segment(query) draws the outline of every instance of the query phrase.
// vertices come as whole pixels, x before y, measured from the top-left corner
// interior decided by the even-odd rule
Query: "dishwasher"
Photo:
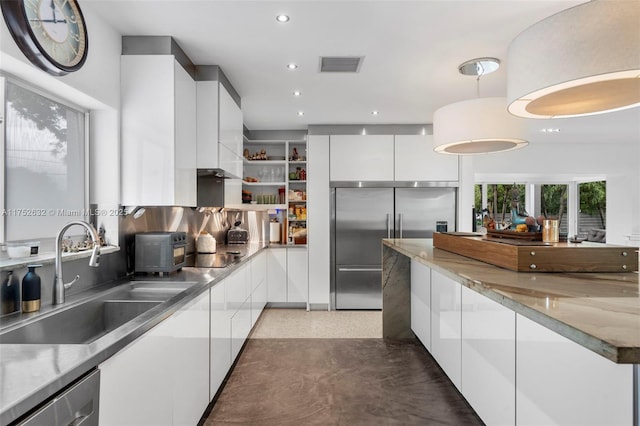
[[[99,418],[99,405],[100,371],[96,369],[54,397],[42,407],[17,424],[31,426],[97,426]]]

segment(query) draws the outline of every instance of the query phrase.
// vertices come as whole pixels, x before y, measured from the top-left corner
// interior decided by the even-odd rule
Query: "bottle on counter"
[[[28,269],[27,274],[23,277],[22,284],[22,311],[26,313],[39,311],[41,304],[41,280],[35,271],[35,269],[43,265],[27,265]]]
[[[20,311],[20,283],[18,278],[12,271],[8,271],[7,275],[0,288],[0,301],[1,299],[0,315],[5,315]]]

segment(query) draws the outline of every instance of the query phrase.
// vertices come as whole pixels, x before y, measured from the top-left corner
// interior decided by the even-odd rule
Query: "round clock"
[[[34,64],[52,75],[61,76],[80,69],[85,62],[88,50],[88,40],[85,22],[77,0],[0,0],[3,16],[12,35],[17,44],[28,59]]]

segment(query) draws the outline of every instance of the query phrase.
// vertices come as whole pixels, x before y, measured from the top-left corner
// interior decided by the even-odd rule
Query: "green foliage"
[[[598,214],[600,218],[602,228],[605,229],[606,197],[606,181],[598,181],[596,182],[587,182],[579,185],[579,189],[580,211],[593,216]]]

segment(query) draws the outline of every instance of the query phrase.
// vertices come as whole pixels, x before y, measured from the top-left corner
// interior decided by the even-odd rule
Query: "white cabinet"
[[[268,302],[277,303],[306,303],[308,292],[308,252],[306,247],[297,247],[295,248],[269,248],[268,253],[267,278],[268,292]]]
[[[171,55],[122,55],[121,64],[122,198],[122,205],[163,205],[196,206],[196,86],[192,78]]]
[[[462,308],[461,381],[462,392],[465,398],[487,425],[515,425],[515,321],[516,313],[485,296],[461,285]]]
[[[282,303],[287,302],[287,248],[269,248],[267,251],[267,298],[268,302]]]
[[[179,311],[100,365],[101,374],[100,389],[100,425],[147,425],[151,426],[196,424],[209,402],[208,375],[203,373],[209,369],[209,292],[207,291]]]
[[[516,424],[521,425],[561,424],[570,425],[631,425],[633,420],[633,366],[628,364],[617,364],[518,314],[516,321],[516,367],[517,386],[516,399]]]
[[[395,135],[394,177],[396,181],[458,181],[458,157],[436,153],[433,149],[434,145],[433,139],[433,135]]]
[[[236,103],[223,84],[217,81],[199,81],[196,83],[197,93],[197,167],[204,169],[222,169],[239,179],[242,177],[243,118],[241,109]]]
[[[289,248],[287,251],[287,302],[307,302],[308,290],[308,263],[307,248]]]
[[[411,261],[411,329],[427,350],[431,351],[431,269],[425,265],[414,260]]]
[[[251,299],[251,325],[253,327],[265,306],[267,301],[267,286],[266,282],[267,278],[267,256],[265,252],[261,252],[251,260],[251,286],[252,290]]]
[[[330,180],[335,181],[394,181],[394,144],[392,135],[330,135]]]
[[[431,353],[456,387],[461,391],[461,285],[437,271],[431,270]]]
[[[210,290],[211,305],[210,365],[210,386],[209,399],[212,400],[219,389],[227,373],[231,367],[231,315],[234,313],[227,309],[225,291],[226,293],[226,280],[222,280],[214,285]]]

